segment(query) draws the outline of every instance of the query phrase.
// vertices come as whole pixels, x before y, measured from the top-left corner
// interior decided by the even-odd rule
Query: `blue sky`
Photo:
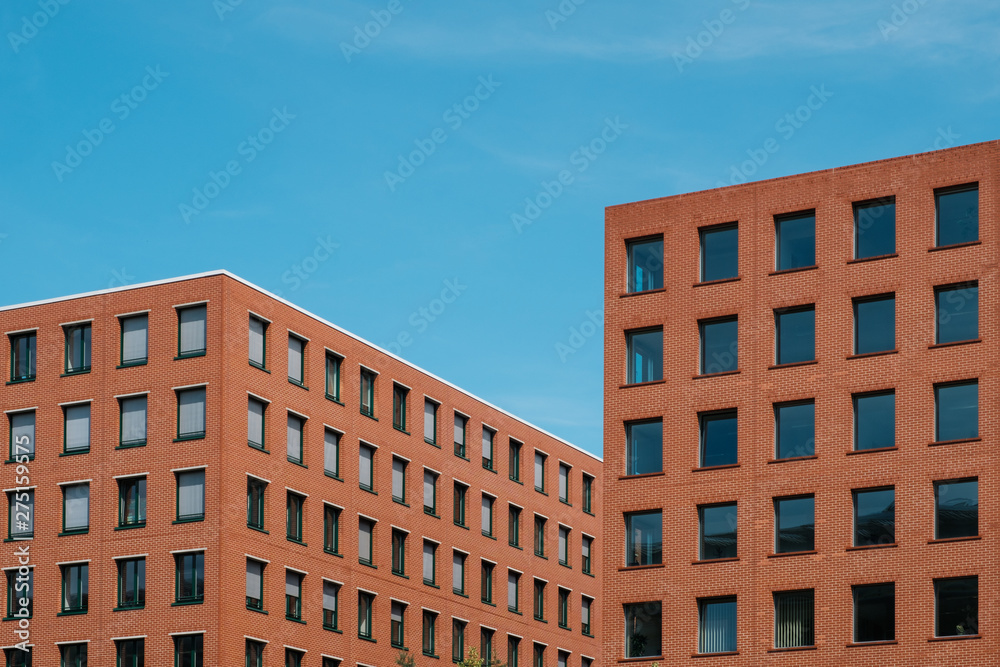
[[[405,358],[592,451],[601,452],[602,342],[592,323],[602,308],[604,206],[718,186],[734,180],[767,178],[998,138],[1000,5],[993,0],[891,0],[646,2],[589,0],[488,2],[201,0],[141,3],[71,0],[9,1],[0,6],[0,119],[0,302],[8,304],[225,267],[382,346],[393,346]],[[779,146],[759,164],[742,165],[770,139]]]

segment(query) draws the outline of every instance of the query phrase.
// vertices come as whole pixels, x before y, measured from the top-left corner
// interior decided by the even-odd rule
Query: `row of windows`
[[[934,384],[934,404],[933,439],[930,444],[952,443],[977,439],[979,435],[979,390],[978,379]],[[894,389],[853,395],[853,452],[892,449],[896,447],[896,395]],[[814,399],[773,403],[773,461],[816,457],[816,404]],[[738,426],[737,409],[727,409],[699,413],[699,468],[738,465]],[[663,419],[625,421],[626,456],[625,463],[626,475],[643,475],[663,472]]]
[[[939,579],[933,581],[934,608],[932,620],[935,638],[979,636],[978,603],[978,576]],[[896,643],[896,603],[895,582],[851,586],[853,608],[851,644]],[[773,591],[774,634],[774,649],[817,648],[815,638],[823,632],[815,627],[815,590]],[[698,654],[727,654],[737,652],[739,645],[737,631],[737,597],[698,599]],[[663,651],[662,606],[659,601],[624,605],[625,641],[625,658],[660,657]]]
[[[979,538],[979,489],[978,478],[936,481],[933,485],[934,503],[934,541],[948,541]],[[852,548],[896,546],[896,515],[895,486],[852,490],[853,530]],[[773,554],[815,554],[815,496],[811,494],[773,498],[774,528]],[[697,509],[699,522],[698,559],[704,561],[737,558],[737,502],[700,505]],[[626,566],[630,568],[662,564],[663,514],[661,510],[628,513],[624,515],[626,538]]]
[[[935,249],[975,243],[979,238],[979,193],[978,182],[935,190]],[[896,200],[894,196],[854,203],[854,261],[896,256]],[[807,210],[774,216],[775,273],[816,267],[816,210]],[[699,278],[702,284],[739,278],[738,222],[699,228]],[[633,293],[663,289],[664,245],[662,236],[626,241],[628,267],[627,292]]]

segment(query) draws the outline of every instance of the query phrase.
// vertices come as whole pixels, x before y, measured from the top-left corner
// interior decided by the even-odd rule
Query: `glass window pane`
[[[362,487],[370,489],[373,488],[372,468],[374,451],[369,447],[362,445],[359,449],[359,482]]]
[[[85,484],[64,487],[64,530],[68,531],[88,529],[89,525],[89,514],[90,486]]]
[[[425,400],[424,413],[424,434],[425,440],[432,443],[436,443],[436,422],[437,404]]]
[[[979,338],[978,315],[978,283],[964,283],[964,284],[935,289],[936,321],[936,343],[941,344],[962,341],[973,340]]]
[[[625,658],[631,658],[657,656],[662,655],[662,611],[660,602],[648,602],[644,603],[625,605]]]
[[[628,256],[629,268],[628,289],[629,293],[663,288],[663,242],[661,238],[653,240],[633,242],[628,244]]]
[[[854,526],[854,546],[882,545],[895,543],[895,516],[894,489],[877,489],[873,490],[855,491],[854,496],[854,507],[855,511]]]
[[[815,549],[814,533],[815,528],[814,496],[775,500],[776,545],[775,553],[791,553],[805,551],[811,551]]]
[[[936,401],[936,429],[935,440],[939,442],[945,441],[978,437],[978,381],[969,383],[942,385],[935,387]]]
[[[855,438],[854,449],[858,451],[872,449],[891,447],[895,446],[895,392],[859,395],[854,398],[855,416]]]
[[[65,407],[65,452],[76,451],[90,449],[90,432],[91,410],[90,404]]]
[[[937,247],[976,241],[979,237],[979,190],[977,185],[947,190],[936,193],[937,225]]]
[[[805,214],[795,214],[791,216],[776,218],[777,254],[777,271],[785,270],[815,265],[815,215],[812,211]]]
[[[737,370],[738,366],[737,318],[728,319],[701,323],[701,343],[702,347],[701,370],[702,375]]]
[[[626,565],[631,566],[636,566],[660,564],[662,560],[662,515],[660,511],[630,514],[626,515]]]
[[[648,331],[627,333],[628,363],[628,371],[627,380],[629,384],[662,380],[663,368],[663,330]]]
[[[177,477],[178,491],[178,520],[203,518],[205,511],[205,470],[179,473]]]
[[[701,230],[701,281],[705,282],[736,277],[738,273],[738,228],[734,225]]]
[[[393,458],[392,463],[392,498],[403,502],[404,498],[405,462],[400,459]]]
[[[184,308],[179,311],[180,331],[179,355],[204,352],[206,348],[206,307],[201,305],[196,307]]]
[[[854,642],[891,641],[895,639],[895,588],[893,583],[854,587]]]
[[[121,363],[125,364],[143,361],[147,359],[148,353],[148,315],[142,315],[121,319],[122,335]]]
[[[859,259],[894,254],[896,250],[895,240],[896,216],[896,208],[894,199],[854,204],[855,236],[855,258]]]
[[[121,445],[140,444],[146,442],[147,418],[147,396],[140,396],[121,400]]]
[[[854,302],[855,318],[855,354],[863,354],[891,350],[895,349],[895,297],[859,300]]]
[[[14,457],[26,456],[33,457],[35,453],[35,434],[36,416],[34,411],[10,414],[10,460],[18,460]]]
[[[802,362],[815,360],[815,310],[811,306],[807,308],[781,311],[775,311],[777,344],[776,349],[776,364],[782,364]]]
[[[938,483],[935,488],[936,505],[935,522],[935,539],[944,539],[977,536],[979,532],[978,521],[978,480],[968,480],[966,481],[946,482]]]
[[[810,590],[798,591],[774,593],[775,614],[775,648],[789,648],[814,646],[814,591]]]
[[[935,590],[936,613],[935,636],[940,637],[971,635],[979,633],[978,606],[978,577],[959,578],[938,580],[934,582]]]
[[[700,507],[700,521],[701,535],[700,556],[702,560],[725,558],[735,558],[737,554],[737,504],[729,504],[725,505]]]
[[[300,339],[290,335],[288,341],[288,378],[294,382],[303,383],[303,362],[304,342]]]
[[[662,446],[663,440],[663,428],[662,421],[657,421],[626,424],[627,450],[627,467],[626,474],[635,475],[661,472],[663,468]]]
[[[340,435],[328,429],[324,431],[324,471],[334,476],[339,476],[339,445]]]
[[[263,367],[265,363],[265,338],[266,324],[261,320],[252,316],[249,319],[249,360],[250,362]]]
[[[775,405],[776,433],[777,437],[776,450],[776,459],[783,459],[815,455],[815,405],[812,401],[803,403],[783,404]]]
[[[709,653],[732,652],[737,651],[736,622],[737,605],[735,599],[730,598],[715,600],[706,600],[700,602],[699,637],[699,653]]]
[[[727,412],[701,416],[701,467],[709,467],[723,465],[731,465],[738,462],[737,414],[733,412]]]
[[[179,427],[178,432],[179,437],[190,437],[203,436],[205,432],[205,389],[193,389],[178,392]]]

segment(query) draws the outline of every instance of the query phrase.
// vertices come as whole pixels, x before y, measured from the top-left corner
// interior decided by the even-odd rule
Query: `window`
[[[661,329],[626,332],[627,353],[628,357],[626,383],[631,384],[663,380],[663,333]]]
[[[776,333],[776,365],[807,362],[815,360],[815,309],[813,305],[775,311]]]
[[[857,643],[895,640],[895,583],[882,584],[866,585],[853,587],[854,620],[854,642]]]
[[[322,667],[341,667],[341,660],[323,656],[322,661]]]
[[[249,331],[248,354],[249,362],[251,365],[261,369],[266,369],[266,333],[269,323],[265,320],[250,314],[249,319]]]
[[[406,477],[407,461],[394,456],[392,459],[392,497],[394,501],[404,504],[406,504]]]
[[[493,661],[493,643],[494,631],[490,629],[481,626],[480,649],[480,655],[483,665],[490,665]]]
[[[64,370],[65,374],[85,373],[91,370],[91,344],[92,328],[89,323],[64,327],[65,345],[65,365]]]
[[[90,487],[88,483],[63,486],[63,535],[69,534],[88,533],[89,527]]]
[[[456,525],[462,526],[466,526],[466,499],[468,487],[456,481],[454,484],[453,521]]]
[[[854,320],[854,354],[866,354],[894,350],[896,346],[895,339],[895,294],[857,299],[853,300]]]
[[[815,220],[815,211],[807,211],[775,217],[776,239],[776,270],[780,271],[810,267],[816,265]]]
[[[119,494],[119,527],[136,527],[145,525],[146,519],[146,496],[147,482],[146,477],[129,477],[118,480]]]
[[[540,452],[536,451],[534,459],[534,484],[535,490],[544,493],[546,492],[545,480],[546,474],[546,464],[547,456]]]
[[[545,646],[537,643],[533,643],[533,667],[545,667]]]
[[[853,397],[854,409],[854,451],[895,447],[895,395],[894,391],[856,395]]]
[[[339,555],[339,529],[341,509],[328,504],[324,504],[324,532],[323,549],[328,553]]]
[[[339,630],[338,619],[339,597],[340,585],[333,582],[324,580],[323,585],[323,628],[329,630]]]
[[[405,648],[405,630],[404,621],[406,605],[397,601],[392,601],[390,609],[390,642],[393,647],[398,648]]]
[[[147,406],[148,400],[146,395],[123,398],[119,400],[120,418],[119,448],[123,448],[146,445],[147,441]]]
[[[35,411],[27,411],[8,414],[10,433],[9,461],[24,463],[35,458],[35,438],[36,416]]]
[[[406,422],[407,418],[407,398],[409,390],[401,385],[393,384],[393,427],[406,433],[407,426]]]
[[[978,283],[972,282],[935,288],[935,306],[936,314],[935,321],[936,327],[935,344],[945,344],[979,339],[978,290]]]
[[[978,479],[937,482],[934,487],[935,495],[935,539],[950,539],[979,536],[978,517]]]
[[[429,585],[436,586],[436,556],[437,544],[425,540],[423,544],[423,559],[422,564],[423,578],[423,582]]]
[[[493,577],[495,567],[493,563],[483,560],[481,563],[481,602],[493,605]]]
[[[176,476],[177,490],[177,522],[203,521],[205,517],[205,469],[178,472]]]
[[[979,237],[979,192],[978,183],[974,183],[935,191],[936,219],[936,246],[941,247],[977,241]]]
[[[88,662],[87,658],[88,650],[88,643],[74,643],[72,644],[63,644],[59,645],[60,654],[61,660],[60,667],[87,667]]]
[[[592,574],[592,559],[591,555],[593,543],[593,538],[584,534],[582,538],[581,563],[582,570],[584,574]]]
[[[509,479],[516,482],[520,482],[521,478],[521,459],[522,443],[511,439],[509,443],[509,454],[508,458],[509,470]]]
[[[324,429],[324,470],[325,474],[336,479],[340,479],[340,446],[341,434],[329,429]]]
[[[482,432],[482,464],[484,469],[494,471],[494,441],[496,432],[484,426]]]
[[[437,614],[428,610],[423,610],[422,617],[422,650],[423,654],[431,657],[436,657],[435,651],[436,637],[436,626]]]
[[[545,557],[545,539],[546,519],[538,515],[535,515],[534,522],[534,551],[535,555]]]
[[[359,520],[359,536],[358,540],[359,546],[359,562],[366,565],[373,565],[373,535],[376,521],[362,517]]]
[[[31,646],[27,646],[27,650],[23,650],[16,648],[7,648],[3,649],[6,660],[6,667],[32,667],[32,654],[33,650]]]
[[[206,351],[206,321],[207,307],[202,305],[187,307],[177,309],[179,321],[178,352],[178,358],[204,355]]]
[[[266,643],[255,641],[250,639],[246,639],[245,647],[246,655],[246,667],[264,667],[263,654]]]
[[[855,259],[861,259],[895,254],[896,250],[895,236],[896,228],[896,216],[895,197],[857,203],[853,204],[854,212],[855,244],[854,253]]]
[[[558,560],[560,565],[569,567],[569,551],[570,529],[563,526],[559,526],[558,531]]]
[[[305,497],[293,492],[289,491],[286,494],[286,536],[288,540],[302,543],[303,533],[303,506]]]
[[[453,593],[465,596],[465,574],[466,554],[454,550],[453,555]]]
[[[566,651],[558,650],[557,653],[557,667],[568,667],[568,663],[571,653]]]
[[[406,558],[405,554],[406,548],[406,539],[407,535],[404,531],[393,528],[391,538],[391,570],[393,574],[405,576],[405,564]]]
[[[658,565],[662,563],[662,512],[658,511],[625,514],[626,532],[626,566]]]
[[[534,583],[533,608],[533,617],[537,620],[544,620],[545,604],[545,588],[546,582],[535,578]]]
[[[519,603],[519,593],[521,573],[512,570],[508,570],[508,610],[515,612],[519,612],[520,608]]]
[[[508,522],[508,540],[510,545],[516,547],[520,548],[520,528],[521,508],[513,505],[509,505]]]
[[[285,587],[285,618],[291,620],[300,621],[302,617],[302,610],[301,591],[303,576],[301,573],[286,568]]]
[[[518,667],[519,651],[520,638],[512,635],[508,635],[507,646],[507,667]]]
[[[248,443],[250,447],[266,451],[265,444],[265,415],[267,404],[263,401],[253,397],[249,397],[248,402]]]
[[[123,317],[119,319],[121,330],[121,342],[120,367],[146,364],[148,359],[148,315],[142,314],[133,316]]]
[[[368,639],[372,639],[372,609],[374,602],[374,595],[370,593],[359,591],[358,596],[358,634],[359,638]]]
[[[736,623],[737,604],[735,598],[716,598],[699,601],[699,647],[698,652],[702,654],[734,652],[737,650]]]
[[[582,477],[582,495],[583,511],[589,514],[593,514],[592,502],[593,496],[593,484],[594,478],[584,473]]]
[[[285,647],[285,667],[302,667],[302,660],[304,655],[304,651],[300,651],[289,647]]]
[[[495,498],[483,494],[481,501],[481,528],[482,534],[489,537],[493,537],[493,511]]]
[[[306,342],[305,340],[293,334],[289,333],[288,340],[288,381],[299,386],[304,386],[305,353]]]
[[[814,496],[774,499],[776,535],[775,553],[790,553],[814,551],[815,547],[814,535],[815,531],[815,509]]]
[[[286,445],[288,461],[301,465],[303,464],[303,432],[305,423],[305,419],[297,415],[289,413],[287,416],[287,438]]]
[[[248,476],[247,483],[247,526],[253,528],[260,530],[264,530],[264,501],[267,484],[264,480]]]
[[[568,629],[569,623],[568,618],[569,614],[568,610],[569,606],[569,591],[560,587],[557,591],[558,595],[558,614],[557,623],[560,628]]]
[[[699,322],[701,348],[700,373],[704,375],[734,371],[738,369],[738,321],[736,316]]]
[[[370,370],[363,368],[360,371],[360,413],[366,416],[374,417],[375,385],[376,374]]]
[[[558,469],[558,487],[560,501],[569,504],[570,486],[569,478],[570,472],[570,467],[566,464],[560,463]]]
[[[662,472],[663,468],[662,446],[663,442],[663,427],[662,420],[626,423],[625,427],[627,444],[627,462],[626,475],[641,475]]]
[[[177,440],[198,439],[205,437],[205,410],[206,392],[204,387],[176,391],[178,410],[178,431]]]
[[[437,414],[439,405],[429,399],[425,399],[424,406],[424,439],[428,444],[437,445]]]
[[[91,409],[90,403],[64,406],[64,453],[68,454],[85,453],[90,451]]]
[[[707,560],[737,558],[737,503],[732,503],[699,507],[700,546],[699,551],[699,560]]]
[[[624,605],[625,623],[625,658],[649,657],[662,655],[662,611],[660,602],[647,602],[645,603]]]
[[[734,278],[738,276],[738,228],[736,223],[699,229],[701,257],[701,272],[700,281],[705,282]]]
[[[738,461],[738,444],[737,413],[734,409],[722,412],[704,413],[699,415],[700,429],[700,466],[706,468],[727,465],[735,465]]]
[[[21,540],[33,538],[34,534],[34,506],[35,493],[33,489],[25,491],[14,491],[8,492],[8,503],[9,509],[8,516],[9,540]]]
[[[204,552],[199,551],[179,554],[175,554],[176,575],[175,590],[175,602],[183,604],[195,604],[204,602]]]
[[[117,667],[144,667],[144,639],[138,637],[137,639],[115,640],[116,650]]]
[[[454,446],[455,455],[466,459],[466,430],[468,418],[456,412],[454,416]]]
[[[425,469],[423,477],[423,492],[424,496],[423,505],[425,513],[432,516],[437,516],[436,509],[436,491],[438,476],[436,473]]]
[[[37,336],[35,332],[32,332],[9,336],[11,347],[11,382],[30,381],[35,379],[36,375],[37,351]]]
[[[325,394],[327,398],[337,402],[341,402],[341,371],[343,358],[331,352],[327,351],[325,357]]]
[[[974,635],[979,634],[978,608],[978,577],[961,577],[963,578],[940,579],[934,581],[935,604],[935,637]]]
[[[464,638],[466,623],[457,619],[453,618],[452,629],[452,660],[458,662],[464,659]]]
[[[374,472],[373,468],[374,464],[375,448],[369,445],[361,444],[359,447],[359,485],[361,489],[368,491],[374,491]]]
[[[776,441],[775,446],[775,459],[784,459],[815,456],[815,401],[803,401],[794,403],[774,404]]]
[[[267,564],[252,558],[247,558],[246,565],[246,605],[248,609],[262,611],[264,607],[263,604],[263,572]]]
[[[977,438],[979,434],[978,427],[978,380],[964,382],[935,385],[935,441],[940,442],[963,439]]]
[[[89,566],[86,562],[61,565],[62,598],[61,613],[66,614],[82,614],[87,612],[89,597]]]
[[[628,268],[628,292],[633,293],[663,288],[663,239],[659,238],[627,242]]]
[[[184,635],[174,636],[175,654],[174,663],[174,667],[203,667],[203,634],[192,634],[190,635]]]
[[[774,592],[775,633],[774,646],[779,649],[788,648],[809,647],[814,645],[814,590],[809,590]]]
[[[33,582],[34,567],[26,567],[26,573],[16,568],[5,570],[7,601],[5,619],[25,619],[33,617],[33,603],[34,599]]]
[[[857,490],[853,492],[854,518],[854,547],[865,546],[895,544],[895,499],[894,488]]]

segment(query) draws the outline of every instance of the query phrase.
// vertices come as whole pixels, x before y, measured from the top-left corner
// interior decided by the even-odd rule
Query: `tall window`
[[[406,532],[393,528],[391,538],[391,570],[393,574],[405,576],[406,550]]]
[[[508,570],[508,609],[511,611],[518,612],[520,608],[519,603],[520,594],[519,593],[521,573],[512,570]]]
[[[334,630],[339,630],[338,612],[339,604],[339,595],[340,585],[334,582],[324,580],[323,585],[323,629]]]
[[[91,405],[88,403],[64,406],[64,453],[71,454],[88,452],[90,448],[91,432]]]
[[[861,259],[896,254],[896,214],[895,197],[890,198],[861,202],[853,204],[855,237],[854,250],[854,259]]]
[[[266,451],[265,444],[265,419],[267,403],[252,396],[248,398],[248,443],[250,447]]]
[[[814,634],[814,590],[809,590],[777,592],[773,593],[775,616],[775,649],[807,647],[815,645]]]
[[[9,461],[23,463],[35,459],[35,438],[36,416],[35,410],[8,414],[10,433]]]
[[[662,420],[658,419],[653,421],[634,422],[625,424],[627,446],[626,459],[626,475],[638,475],[662,472],[663,468],[662,448],[663,444],[663,427]]]
[[[293,463],[303,465],[303,433],[306,420],[300,416],[290,413],[287,416],[287,438],[286,442],[287,460]]]
[[[437,445],[437,416],[439,405],[435,402],[425,398],[424,405],[424,439],[428,444]]]
[[[34,567],[28,567],[25,574],[17,568],[5,570],[7,601],[5,619],[27,619],[33,617],[34,596],[33,583]]]
[[[11,347],[11,382],[31,381],[35,379],[36,375],[37,351],[37,336],[35,332],[9,335]]]
[[[266,369],[266,333],[269,323],[265,320],[250,314],[249,319],[249,330],[248,353],[249,363],[257,368]]]
[[[395,648],[403,648],[405,645],[405,629],[404,622],[406,605],[400,602],[393,600],[390,607],[390,644]]]
[[[434,586],[436,586],[436,558],[437,544],[429,541],[425,540],[423,544],[423,558],[422,563],[423,583]]]
[[[854,642],[857,643],[895,640],[895,583],[880,584],[856,586],[852,587],[854,608]]]
[[[267,482],[261,479],[247,476],[247,526],[253,528],[260,530],[264,530],[264,501]]]
[[[285,647],[285,667],[302,667],[302,661],[305,652],[295,649],[289,647]]]
[[[941,247],[972,242],[979,239],[979,188],[978,183],[964,185],[935,191],[936,217],[936,246]]]
[[[431,611],[424,609],[422,613],[422,653],[430,657],[436,657],[435,649],[436,639],[436,626],[437,614]]]
[[[328,553],[339,555],[339,527],[340,523],[341,509],[328,504],[324,504],[324,532],[323,549]]]
[[[430,470],[425,469],[423,477],[423,497],[424,495],[423,505],[425,514],[433,516],[437,516],[436,508],[437,486],[438,475]]]
[[[944,344],[974,340],[979,338],[979,314],[978,283],[970,282],[935,288],[935,319],[936,329],[935,344]]]
[[[406,479],[407,461],[394,456],[392,459],[392,497],[394,501],[405,504],[406,502]]]
[[[895,337],[895,294],[856,299],[853,301],[854,319],[854,354],[867,354],[892,350],[896,348]]]
[[[3,649],[7,667],[32,667],[32,660],[33,648],[28,645],[27,650],[23,651],[17,648],[7,648]]]
[[[495,497],[487,496],[484,492],[481,499],[481,530],[482,534],[489,537],[493,537],[493,523]]]
[[[509,479],[519,483],[521,479],[521,455],[523,444],[517,441],[512,439],[509,442],[508,462],[509,470]]]
[[[138,396],[119,398],[120,420],[119,447],[124,448],[146,445],[147,441],[147,410],[148,400],[146,395]]]
[[[291,491],[286,491],[286,537],[288,540],[301,543],[303,538],[303,506],[305,497]]]
[[[779,310],[775,310],[776,354],[776,365],[805,362],[815,360],[815,308],[812,304],[808,306]]]
[[[894,488],[857,490],[853,492],[854,516],[854,546],[867,546],[895,544],[895,497]]]
[[[640,240],[627,242],[628,268],[628,284],[627,288],[629,293],[639,292],[663,288],[663,241],[661,236],[660,238]]]
[[[956,480],[937,482],[934,487],[935,495],[935,539],[950,539],[979,536],[978,507],[978,479]]]
[[[203,653],[203,634],[192,634],[188,635],[174,635],[174,642],[175,650],[174,667],[203,667],[204,662]]]
[[[9,539],[14,540],[31,539],[34,535],[34,520],[35,516],[34,489],[25,491],[8,491],[8,529]]]
[[[569,624],[568,616],[569,618],[569,591],[561,587],[557,589],[558,599],[557,597],[558,604],[557,623],[560,628],[568,628]]]
[[[465,596],[465,570],[467,555],[458,551],[453,551],[453,593]]]
[[[656,656],[662,655],[662,612],[661,603],[657,601],[634,604],[628,604],[624,606],[625,621],[625,658],[636,658]]]
[[[978,437],[978,380],[935,385],[935,441],[940,442]]]
[[[204,602],[204,551],[175,554],[176,575],[175,590],[175,602],[192,604]]]
[[[699,653],[714,653],[735,652],[737,648],[736,625],[737,603],[735,598],[713,598],[699,601]]]
[[[206,351],[206,321],[207,309],[205,305],[199,305],[190,307],[178,308],[177,311],[179,322],[178,349],[178,358],[204,355]]]
[[[533,643],[533,667],[546,667],[545,662],[545,646],[538,643]]]
[[[206,391],[204,387],[176,391],[178,411],[178,429],[177,440],[198,439],[205,437],[206,420],[205,416],[206,400]]]
[[[569,555],[570,529],[564,526],[559,526],[558,531],[558,560],[560,565],[569,567]]]
[[[593,514],[592,499],[593,501],[593,484],[594,478],[584,473],[582,477],[582,497],[583,511],[587,513]]]
[[[738,228],[736,224],[727,224],[699,229],[700,245],[700,281],[705,282],[738,277]]]
[[[484,666],[493,663],[493,643],[494,631],[485,627],[481,626],[480,649],[480,657],[482,658]]]
[[[810,267],[816,265],[815,211],[807,211],[775,217],[776,241],[776,270],[780,271]]]
[[[627,374],[626,383],[635,384],[663,380],[663,333],[661,329],[626,332],[627,354]]]
[[[466,458],[466,434],[468,418],[456,412],[454,416],[454,446],[455,456]]]
[[[292,620],[301,620],[302,616],[302,609],[301,590],[303,577],[301,573],[286,568],[285,587],[285,618]]]
[[[64,370],[65,374],[71,374],[89,372],[91,368],[91,344],[92,326],[88,323],[64,327],[65,345],[65,361]]]
[[[372,610],[374,602],[374,595],[363,591],[359,591],[358,596],[358,634],[359,638],[368,639],[372,639]]]
[[[581,632],[586,636],[593,636],[591,622],[591,618],[593,603],[593,599],[589,598],[585,596],[581,596]]]
[[[360,373],[360,413],[366,416],[374,417],[375,387],[376,374],[369,369],[361,368]]]
[[[177,490],[177,511],[176,522],[202,521],[205,517],[205,469],[178,472],[176,476]]]
[[[775,553],[792,553],[813,551],[815,547],[815,501],[814,496],[801,496],[803,497],[780,498],[774,500],[776,534],[775,545]]]
[[[246,639],[245,645],[246,657],[246,667],[264,667],[263,655],[266,644],[265,643],[249,639]]]
[[[545,545],[546,519],[538,515],[535,515],[534,522],[534,554],[540,556],[545,556]]]
[[[61,565],[62,589],[62,596],[61,613],[82,614],[87,612],[89,600],[89,565],[85,563],[74,563]]]
[[[264,562],[248,557],[246,561],[246,605],[248,609],[262,611],[264,607],[263,602],[263,572],[267,564]]]
[[[464,659],[464,639],[466,623],[457,619],[453,618],[452,629],[452,661],[458,662]]]
[[[288,370],[288,380],[293,383],[302,386],[304,385],[305,353],[306,341],[299,337],[289,333],[288,338],[288,352],[287,356]]]
[[[735,465],[738,461],[738,444],[737,413],[734,409],[720,412],[704,413],[699,415],[700,431],[700,466],[705,468],[726,465]]]
[[[481,601],[488,604],[493,604],[493,578],[495,566],[493,563],[483,560],[481,563]]]
[[[74,643],[72,644],[63,644],[59,645],[60,655],[61,660],[60,667],[87,667],[88,661],[88,643]]]
[[[567,504],[570,504],[570,483],[569,479],[570,473],[570,466],[561,462],[558,467],[558,486],[559,500]]]
[[[325,394],[327,398],[337,402],[341,402],[341,374],[343,358],[331,352],[327,351],[325,357]]]
[[[545,589],[546,583],[538,579],[534,579],[533,596],[533,617],[537,620],[545,620]]]
[[[699,322],[701,349],[700,374],[711,374],[738,370],[738,321],[736,316]]]
[[[626,532],[626,566],[658,565],[662,563],[662,511],[656,511],[625,514]]]
[[[978,603],[978,576],[960,578],[940,579],[934,581],[935,605],[935,637],[948,637],[979,634]]]
[[[854,451],[895,447],[895,391],[864,394],[858,394],[853,397],[854,409]]]
[[[87,533],[89,530],[90,487],[88,483],[63,486],[63,534]]]
[[[146,364],[148,358],[148,315],[143,314],[119,318],[121,330],[121,340],[120,367]]]
[[[374,464],[375,448],[369,445],[361,444],[359,447],[359,485],[363,490],[374,491]]]
[[[375,521],[371,519],[359,517],[359,534],[358,538],[359,550],[359,562],[366,565],[374,565],[374,551],[373,547],[374,537]]]
[[[507,667],[518,667],[520,639],[513,635],[508,635],[507,644]]]
[[[593,538],[584,534],[582,538],[581,563],[581,567],[584,574],[592,574],[592,552]]]
[[[466,500],[468,487],[456,481],[454,484],[453,501],[453,522],[457,525],[462,526],[466,526]]]
[[[341,434],[329,429],[324,429],[324,471],[326,475],[336,479],[340,479],[340,446]]]
[[[534,484],[535,490],[544,493],[546,492],[546,484],[545,486],[547,456],[540,452],[536,451],[534,459]]]
[[[145,525],[146,519],[146,495],[147,481],[145,476],[118,478],[119,496],[119,527],[136,527]]]
[[[775,459],[784,459],[811,456],[815,455],[815,404],[812,400],[793,403],[774,404],[776,442],[775,453]]]
[[[393,384],[393,427],[404,432],[407,430],[407,399],[409,390],[401,385]]]
[[[511,546],[520,547],[520,530],[521,508],[509,503],[508,522],[508,541]]]
[[[732,503],[699,507],[700,537],[700,550],[699,559],[704,560],[731,558],[737,557],[737,503]]]
[[[482,433],[482,464],[484,469],[490,470],[494,470],[494,441],[496,432],[483,426]]]
[[[144,667],[145,662],[144,657],[144,638],[115,640],[116,650],[117,667]]]

